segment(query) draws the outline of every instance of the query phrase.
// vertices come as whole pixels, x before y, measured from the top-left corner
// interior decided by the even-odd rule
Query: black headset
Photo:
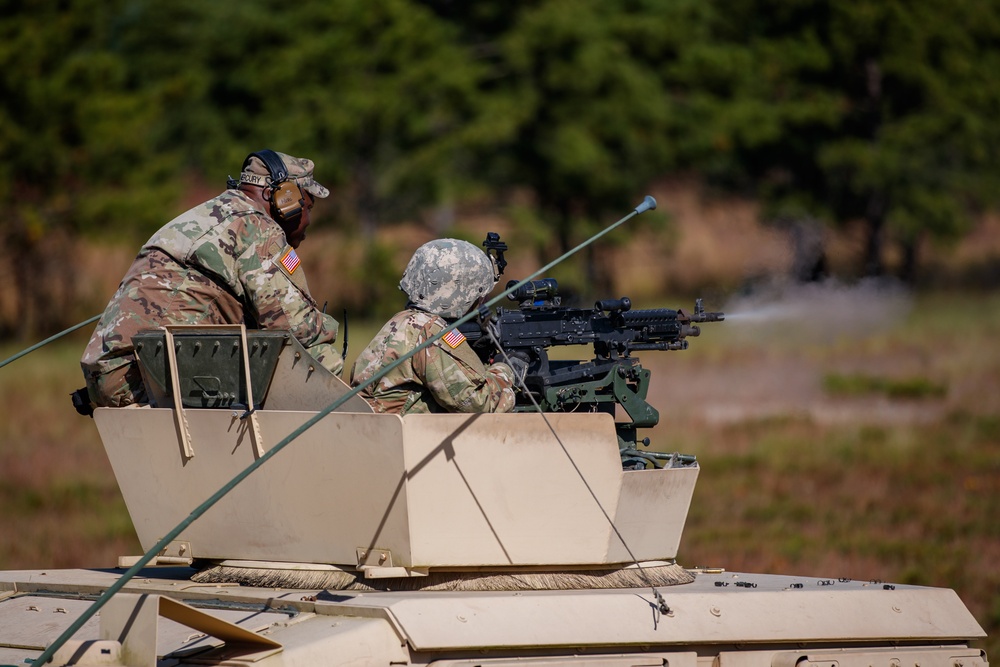
[[[286,166],[275,151],[269,149],[265,149],[249,154],[243,164],[241,171],[245,170],[250,163],[253,157],[259,158],[265,165],[269,173],[269,180],[265,186],[265,193],[264,198],[270,202],[272,216],[279,224],[291,226],[297,225],[303,211],[305,203],[303,194],[294,180],[288,180],[288,174]],[[235,180],[231,179],[229,183],[230,188],[234,186]]]

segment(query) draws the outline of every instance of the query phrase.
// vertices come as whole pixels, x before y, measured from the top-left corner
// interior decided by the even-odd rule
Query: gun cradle
[[[642,367],[637,358],[620,358],[615,360],[571,361],[549,361],[546,355],[543,372],[529,372],[525,377],[525,385],[544,411],[557,412],[570,412],[579,410],[614,414],[614,405],[621,405],[632,421],[627,425],[633,428],[643,428],[655,426],[659,418],[658,411],[645,401],[651,372]],[[518,398],[518,410],[535,410],[531,398],[522,393]]]

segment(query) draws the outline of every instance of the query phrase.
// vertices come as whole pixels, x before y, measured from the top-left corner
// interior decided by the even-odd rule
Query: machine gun
[[[697,299],[692,313],[667,308],[635,310],[627,297],[597,301],[592,309],[563,307],[555,278],[526,282],[507,297],[519,304],[517,309],[500,308],[480,321],[463,324],[460,329],[484,362],[505,361],[505,356],[524,368],[524,387],[518,393],[515,411],[533,411],[535,402],[545,411],[603,411],[614,415],[619,404],[631,421],[616,424],[623,455],[630,449],[643,459],[653,454],[636,451],[636,429],[652,427],[659,422],[659,412],[646,402],[650,374],[631,353],[635,351],[688,349],[687,338],[700,335],[700,323],[723,321],[724,313],[706,312],[701,299]],[[550,359],[549,348],[570,345],[592,345],[594,357],[589,360]],[[506,264],[502,253],[508,249],[496,233],[489,233],[483,244],[493,259],[498,278]],[[520,281],[511,281],[506,284],[508,290]],[[649,445],[646,437],[640,444]]]

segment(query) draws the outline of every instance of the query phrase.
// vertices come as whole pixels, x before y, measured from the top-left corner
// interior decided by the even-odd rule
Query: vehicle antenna
[[[42,341],[0,362],[0,368],[34,351],[39,348],[99,319],[102,314],[98,314]]]

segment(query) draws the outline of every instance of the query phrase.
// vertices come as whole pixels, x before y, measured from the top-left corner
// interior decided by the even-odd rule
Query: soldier
[[[493,265],[487,254],[468,242],[452,239],[430,241],[417,249],[407,266],[399,286],[409,299],[407,308],[390,319],[359,356],[352,371],[352,385],[356,386],[367,381],[382,369],[447,327],[450,321],[460,317],[481,304],[495,284]],[[495,363],[486,368],[460,332],[454,330],[395,368],[377,382],[363,390],[362,394],[377,412],[408,413],[453,412],[508,412],[513,409],[515,400],[513,389],[514,373],[508,364]]]
[[[333,346],[339,326],[336,320],[320,311],[310,293],[296,249],[305,237],[315,199],[328,197],[329,191],[313,179],[314,162],[263,149],[246,157],[239,180],[229,178],[227,191],[177,217],[154,234],[139,253],[104,312],[81,360],[90,400],[98,406],[122,407],[147,400],[130,338],[140,330],[171,324],[247,324],[249,328],[287,329],[328,369],[340,375],[344,361]]]

